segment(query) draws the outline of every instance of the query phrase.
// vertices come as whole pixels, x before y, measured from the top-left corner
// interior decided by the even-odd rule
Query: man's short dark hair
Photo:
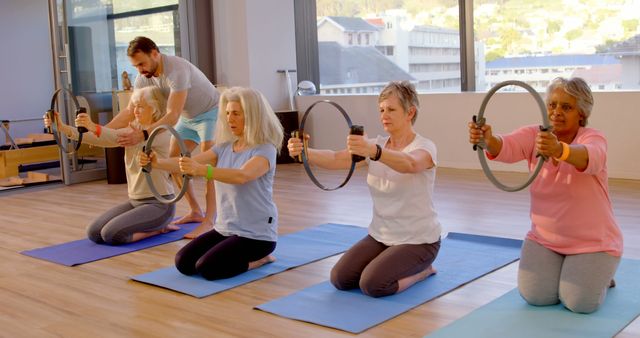
[[[129,44],[127,51],[127,55],[130,57],[139,52],[146,53],[144,54],[149,54],[154,50],[160,52],[155,42],[148,38],[143,36],[138,36],[132,40]]]

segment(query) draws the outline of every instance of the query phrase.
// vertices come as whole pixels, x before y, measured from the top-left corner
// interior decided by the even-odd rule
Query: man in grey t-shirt
[[[155,86],[161,89],[168,98],[166,115],[159,120],[146,130],[134,130],[130,133],[120,136],[118,141],[121,146],[130,146],[146,140],[150,132],[157,127],[164,124],[173,126],[183,139],[187,147],[191,152],[200,143],[202,152],[208,150],[214,145],[213,135],[218,113],[219,92],[201,71],[188,61],[180,57],[162,54],[155,43],[151,39],[144,37],[137,37],[130,42],[127,52],[131,63],[139,72],[134,84],[134,88],[141,88],[149,86]],[[206,211],[204,215],[190,186],[185,196],[192,211],[174,223],[179,224],[193,222],[201,222],[200,226],[184,237],[193,238],[206,231],[212,229],[215,212],[215,194],[213,181],[207,181],[206,198]],[[135,118],[133,114],[134,107],[131,101],[128,106],[117,115],[107,126],[113,128],[125,127]],[[180,154],[180,150],[175,139],[172,138],[170,156],[175,157]],[[180,185],[179,177],[173,177],[176,184]]]

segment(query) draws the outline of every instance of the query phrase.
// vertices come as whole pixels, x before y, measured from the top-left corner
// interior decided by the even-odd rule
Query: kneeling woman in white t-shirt
[[[271,254],[276,246],[278,218],[278,212],[272,197],[277,155],[283,141],[283,130],[279,120],[263,95],[254,89],[234,87],[227,90],[221,96],[220,105],[225,117],[217,119],[215,135],[216,145],[211,149],[192,158],[188,157],[156,160],[155,156],[140,155],[140,165],[146,165],[150,160],[155,168],[206,178],[215,182],[217,213],[214,229],[197,237],[178,252],[175,259],[177,270],[186,275],[200,274],[206,279],[211,280],[231,277],[275,260]]]
[[[364,293],[375,298],[398,293],[436,272],[432,265],[439,251],[441,228],[432,201],[435,176],[436,148],[433,142],[417,134],[412,127],[417,117],[419,103],[415,89],[411,82],[390,82],[382,91],[378,99],[381,124],[389,136],[372,139],[357,135],[349,135],[347,139],[347,149],[337,151],[309,149],[308,158],[312,164],[328,169],[343,169],[351,166],[351,154],[369,157],[367,181],[373,201],[373,218],[369,227],[369,234],[346,252],[331,271],[331,282],[338,289],[345,290],[359,287]],[[302,141],[291,137],[288,144],[290,156],[296,156],[302,152]]]

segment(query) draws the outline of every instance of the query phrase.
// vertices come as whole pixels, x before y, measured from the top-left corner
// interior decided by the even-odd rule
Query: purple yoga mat
[[[140,241],[121,245],[114,246],[105,244],[97,244],[87,239],[78,240],[57,245],[24,251],[21,254],[45,260],[67,266],[74,266],[111,257],[160,245],[180,240],[187,233],[193,230],[200,223],[189,223],[180,225],[180,230],[175,231],[150,237]]]

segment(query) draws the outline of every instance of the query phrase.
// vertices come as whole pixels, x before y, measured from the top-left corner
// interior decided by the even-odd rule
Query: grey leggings
[[[568,255],[559,254],[531,240],[526,239],[523,246],[519,265],[518,280],[518,287],[521,295],[529,304],[540,306],[562,303],[565,307],[574,312],[581,313],[590,313],[596,311],[605,299],[607,291],[621,258],[602,252]]]
[[[397,292],[399,287],[398,283],[400,279],[414,275],[428,268],[434,262],[440,247],[440,241],[429,244],[407,244],[388,246],[377,241],[368,235],[348,250],[340,259],[333,268],[331,272],[331,282],[337,289],[346,290],[359,287],[364,294],[374,297],[379,297],[393,294]]]
[[[114,207],[101,215],[90,224],[87,229],[88,238],[92,241],[98,243],[105,243],[114,245],[127,243],[131,242],[133,233],[156,231],[163,229],[170,223],[175,213],[175,204],[163,204],[159,202],[154,198],[149,198],[138,200],[130,200]],[[173,195],[169,195],[165,198],[173,198]]]

